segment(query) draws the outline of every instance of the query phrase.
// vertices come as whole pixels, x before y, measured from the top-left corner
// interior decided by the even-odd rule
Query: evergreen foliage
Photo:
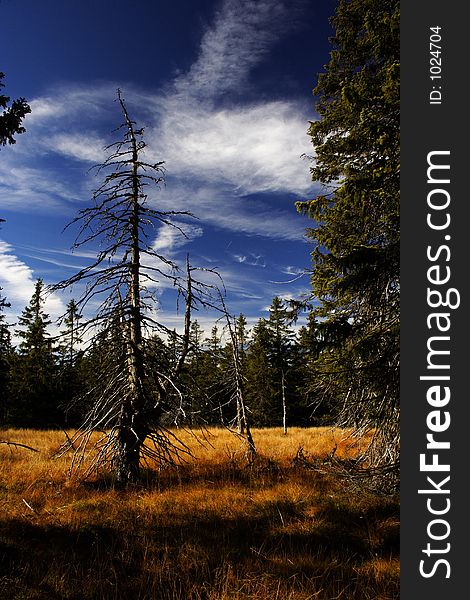
[[[64,328],[60,333],[61,335],[61,342],[59,349],[64,361],[72,365],[81,351],[80,346],[82,343],[82,335],[80,326],[80,322],[82,318],[77,304],[75,300],[71,299],[67,305],[66,313],[62,321]]]
[[[47,331],[52,322],[44,310],[44,283],[38,280],[32,299],[19,318],[22,328],[15,332],[22,341],[15,350],[11,345],[9,327],[0,311],[0,377],[3,402],[3,421],[9,425],[29,427],[79,427],[93,415],[98,429],[103,425],[95,400],[113,395],[112,382],[126,372],[128,358],[120,313],[116,312],[113,320],[104,322],[88,344],[83,344],[81,338],[84,325],[76,300],[68,302],[66,313],[59,322],[61,329],[57,345]],[[254,427],[278,427],[283,425],[283,391],[286,400],[288,426],[309,425],[315,396],[309,386],[316,365],[310,341],[304,342],[304,327],[296,334],[288,318],[285,302],[274,297],[269,318],[259,320],[250,331],[243,313],[233,320],[232,328],[237,344],[237,358],[248,418]],[[233,352],[232,339],[215,323],[207,337],[198,322],[194,321],[190,330],[191,349],[179,380],[168,389],[159,422],[162,427],[218,425],[237,427],[237,405],[234,401]],[[182,338],[171,330],[165,337],[154,334],[143,339],[146,389],[158,393],[155,381],[158,374],[172,373],[184,349]],[[329,414],[320,419],[316,417],[315,424],[329,423]],[[308,355],[312,357],[308,365],[304,357]],[[0,310],[8,303],[3,299]]]
[[[193,345],[193,352],[186,369],[187,390],[189,398],[191,398],[188,415],[188,419],[191,424],[197,424],[212,425],[221,422],[221,408],[227,404],[227,395],[224,383],[224,366],[226,362],[221,339],[217,325],[213,325],[209,339],[205,338],[197,347]],[[201,339],[203,333],[198,324],[198,330]]]
[[[332,22],[335,28],[329,64],[319,78],[314,93],[318,98],[317,109],[320,119],[311,123],[309,131],[316,155],[311,177],[324,185],[324,192],[312,200],[298,204],[298,209],[316,222],[308,234],[313,243],[311,284],[313,298],[321,303],[313,312],[319,318],[315,345],[320,345],[317,390],[328,402],[341,406],[338,416],[341,424],[355,426],[360,430],[376,429],[376,438],[369,455],[373,464],[395,464],[398,460],[399,432],[399,64],[399,2],[395,0],[341,0]]]
[[[82,316],[75,300],[71,299],[67,305],[66,312],[60,322],[63,327],[59,335],[59,343],[57,349],[58,358],[59,396],[59,406],[63,415],[64,426],[79,426],[84,416],[84,402],[79,402],[84,382],[87,376],[86,363],[82,346],[81,324]]]
[[[20,98],[12,101],[9,107],[10,97],[0,93],[0,124],[0,146],[4,146],[7,144],[16,144],[14,136],[25,132],[25,128],[21,124],[24,118],[31,110],[29,106],[24,98]],[[5,76],[3,72],[0,72],[0,90],[6,86],[2,81]]]
[[[53,343],[47,328],[52,324],[48,314],[44,312],[45,294],[43,279],[37,279],[30,303],[24,309],[18,320],[18,325],[23,328],[15,331],[16,335],[22,340],[16,354],[12,357],[11,366],[9,411],[8,420],[23,426],[36,427],[46,427],[52,424],[58,424],[61,420],[58,408],[58,391],[57,366]]]
[[[254,425],[258,426],[281,425],[281,413],[278,401],[278,390],[274,373],[270,370],[270,359],[269,355],[272,348],[270,334],[266,319],[261,318],[253,328],[252,339],[247,352],[246,367],[248,405],[252,412]]]

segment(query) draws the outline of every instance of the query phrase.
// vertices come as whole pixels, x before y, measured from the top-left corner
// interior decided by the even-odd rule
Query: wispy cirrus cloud
[[[306,4],[302,2],[267,0],[225,0],[202,37],[197,58],[187,72],[179,75],[159,92],[149,92],[122,85],[130,108],[139,124],[146,124],[147,158],[165,161],[168,169],[167,205],[187,208],[187,199],[191,197],[191,210],[206,221],[221,228],[280,239],[298,239],[304,226],[292,210],[292,195],[305,196],[312,188],[308,166],[300,156],[311,151],[304,108],[292,101],[249,102],[232,93],[230,102],[219,103],[224,94],[248,87],[251,70],[265,60],[276,41],[299,25]],[[0,193],[10,207],[17,209],[27,205],[29,210],[66,210],[71,203],[81,203],[90,197],[96,180],[87,172],[90,165],[104,160],[103,147],[114,140],[109,133],[120,117],[118,104],[113,105],[117,83],[102,82],[92,87],[81,85],[56,86],[48,95],[31,101],[32,113],[24,120],[29,134],[20,140],[7,161],[0,165]],[[245,196],[260,194],[287,193],[285,206],[269,212],[259,205],[249,204]],[[55,156],[75,161],[75,165],[57,167],[50,159]],[[80,182],[77,168],[84,168]]]
[[[105,145],[105,141],[100,137],[94,133],[85,134],[76,132],[71,134],[63,133],[52,136],[50,140],[50,148],[55,152],[80,161],[90,162],[96,164],[100,164],[105,160],[106,156],[104,149]]]
[[[1,240],[0,241],[0,287],[4,288],[7,292],[7,300],[11,304],[11,308],[6,310],[5,312],[10,321],[16,317],[30,301],[34,290],[35,283],[37,278],[32,269],[16,256],[13,246]],[[55,294],[51,294],[46,297],[45,309],[54,319],[57,318],[65,312],[65,303]]]
[[[15,146],[2,153],[0,168],[0,194],[3,206],[16,210],[67,212],[72,215],[88,201],[101,180],[95,179],[89,167],[105,159],[104,147],[120,135],[112,132],[121,118],[115,92],[118,86],[122,87],[130,112],[140,126],[144,124],[148,159],[164,160],[167,171],[167,187],[149,192],[151,205],[160,210],[190,211],[201,219],[193,224],[177,222],[187,236],[170,227],[161,227],[153,243],[154,250],[170,258],[178,257],[184,246],[219,228],[224,231],[260,237],[269,242],[300,241],[303,237],[306,221],[296,214],[293,201],[313,193],[308,164],[300,156],[313,153],[307,133],[310,111],[301,103],[288,98],[266,101],[250,93],[253,70],[265,60],[278,40],[298,26],[302,12],[310,4],[301,0],[225,0],[202,36],[198,55],[190,68],[157,90],[140,90],[123,82],[103,82],[86,85],[65,84],[49,90],[47,94],[31,102],[32,112],[25,120],[27,134],[19,138]],[[233,263],[227,255],[221,273],[229,291],[247,307],[262,304],[277,288],[262,282],[240,266],[267,267],[260,251],[259,258],[245,246]],[[8,294],[15,281],[26,290],[18,301],[22,308],[30,299],[34,283],[34,272],[18,259],[11,247],[3,255],[1,265],[7,265],[10,279]],[[72,268],[74,260],[54,255],[52,250],[42,254],[37,249],[28,256],[59,267]],[[212,255],[205,264],[221,264]]]
[[[301,157],[311,149],[306,133],[307,129],[306,121],[298,107],[292,103],[279,101],[254,105],[234,107],[227,109],[210,109],[206,107],[188,104],[183,106],[179,105],[165,113],[158,124],[158,130],[151,131],[151,141],[159,156],[165,157],[170,174],[185,180],[194,180],[210,184],[228,186],[233,194],[239,195],[266,192],[287,191],[298,194],[305,194],[312,186],[308,166]]]
[[[259,198],[253,199],[235,194],[229,186],[222,186],[191,183],[171,178],[167,186],[152,196],[151,201],[155,206],[162,210],[191,210],[196,216],[201,218],[201,223],[218,227],[225,230],[273,239],[298,241],[302,239],[305,232],[305,220],[296,213],[292,197],[289,198],[286,191],[285,208],[273,208],[268,202],[264,203]]]
[[[0,164],[0,194],[2,207],[12,209],[19,212],[35,210],[43,211],[52,210],[67,210],[71,203],[80,202],[79,190],[80,186],[74,185],[70,186],[64,176],[53,176],[51,172],[39,166],[32,166],[26,161],[12,157],[4,160]]]
[[[211,185],[224,186],[223,192],[237,195],[283,191],[304,195],[312,187],[308,166],[300,157],[312,150],[307,136],[308,120],[304,113],[305,107],[292,101],[242,101],[238,92],[249,89],[249,76],[253,69],[264,60],[278,40],[299,25],[306,4],[302,2],[267,0],[224,0],[212,24],[202,37],[198,57],[188,71],[178,76],[160,100],[159,118],[150,132],[154,151],[166,160],[171,174],[182,180],[195,180],[207,187]],[[226,101],[230,91],[230,102]]]
[[[183,115],[171,113],[160,115],[160,122],[149,130],[146,140],[149,144],[148,157],[165,158],[168,174],[168,186],[155,194],[155,202],[170,210],[190,210],[205,221],[226,229],[282,239],[300,239],[304,226],[303,220],[294,218],[292,194],[306,193],[311,186],[306,163],[300,159],[300,154],[307,149],[304,121],[292,111],[286,102],[212,112],[199,108],[186,120],[187,132],[182,131]],[[37,144],[50,153],[74,159],[83,171],[77,179],[77,169],[57,168],[41,165],[29,159],[25,149],[0,164],[0,191],[3,205],[18,210],[56,210],[69,211],[73,204],[80,206],[89,198],[97,180],[87,171],[90,165],[103,159],[102,149],[106,142],[94,133],[84,133],[67,129]],[[273,192],[291,194],[285,205],[290,214],[281,209],[264,211],[260,202],[250,204],[244,196],[252,194]],[[225,210],[219,210],[222,202]]]
[[[305,274],[307,274],[307,269],[306,267],[302,268],[295,266],[291,265],[287,265],[280,268],[281,273],[288,275],[292,275],[295,276]]]
[[[277,0],[225,0],[217,12],[212,25],[206,31],[201,41],[198,57],[187,73],[181,75],[174,81],[174,91],[176,96],[195,96],[208,101],[230,92],[239,92],[246,82],[250,71],[265,58],[274,43],[299,24],[305,6],[304,2],[297,2]]]
[[[175,220],[174,220],[167,224],[162,224],[156,237],[152,245],[152,249],[157,252],[162,252],[171,255],[178,249],[195,239],[203,235],[203,231],[202,227],[184,222]]]
[[[235,261],[241,264],[245,264],[250,266],[254,266],[264,268],[266,267],[266,261],[264,256],[259,254],[249,253],[248,255],[244,254],[233,254],[232,257]]]

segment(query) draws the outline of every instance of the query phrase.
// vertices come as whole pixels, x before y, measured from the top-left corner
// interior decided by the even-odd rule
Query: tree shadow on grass
[[[358,568],[374,555],[398,555],[398,537],[393,525],[397,510],[396,506],[372,507],[366,511],[352,510],[328,502],[315,517],[315,521],[303,514],[297,503],[283,501],[266,505],[260,514],[229,518],[217,514],[187,515],[174,522],[156,522],[139,527],[135,519],[113,525],[79,524],[73,526],[47,524],[41,525],[22,519],[5,520],[0,526],[0,596],[13,600],[27,599],[48,600],[126,599],[145,600],[205,600],[215,590],[220,589],[230,572],[240,581],[273,581],[274,589],[282,584],[284,590],[303,589],[333,585],[337,593],[339,580],[358,591],[368,583],[359,581]],[[371,531],[378,533],[371,543]]]

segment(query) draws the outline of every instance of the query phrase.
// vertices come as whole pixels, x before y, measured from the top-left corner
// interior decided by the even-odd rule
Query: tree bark
[[[281,373],[282,398],[283,412],[283,432],[285,436],[287,433],[287,417],[286,404],[285,383],[285,377],[284,370],[282,370]]]
[[[130,119],[123,101],[119,98],[125,117],[132,149],[132,212],[130,220],[131,236],[131,260],[129,268],[130,282],[129,288],[130,306],[130,313],[126,324],[126,315],[123,315],[126,331],[126,338],[128,370],[129,396],[123,402],[118,438],[119,449],[118,453],[117,478],[120,483],[135,480],[139,477],[140,450],[147,434],[143,421],[143,414],[145,406],[145,399],[143,383],[144,377],[144,366],[142,342],[142,322],[140,288],[140,270],[139,217],[139,199],[138,152],[137,143],[132,123]]]

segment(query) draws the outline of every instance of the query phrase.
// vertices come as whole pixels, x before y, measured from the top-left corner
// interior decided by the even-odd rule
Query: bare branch
[[[40,451],[36,449],[27,445],[15,442],[8,441],[4,440],[0,440],[0,444],[5,444],[9,446],[10,447],[17,447],[27,449],[34,452],[38,452]]]

